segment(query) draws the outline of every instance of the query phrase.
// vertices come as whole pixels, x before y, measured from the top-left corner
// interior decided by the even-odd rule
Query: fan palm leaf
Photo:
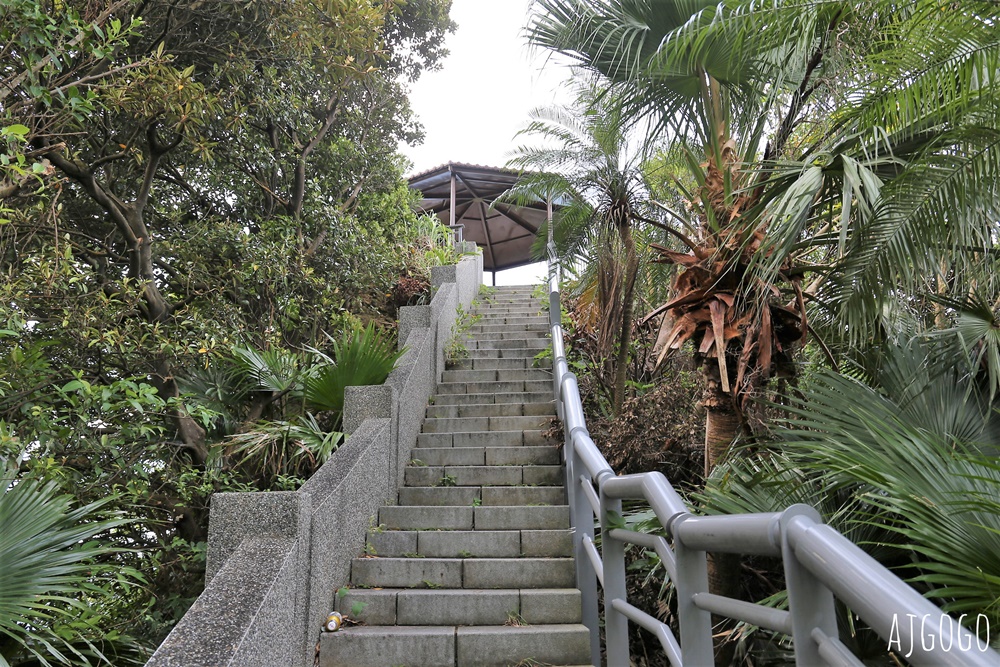
[[[823,371],[792,404],[792,417],[778,432],[778,445],[797,466],[808,471],[830,489],[855,489],[873,509],[855,519],[878,524],[897,534],[896,549],[909,555],[918,573],[911,578],[951,611],[974,611],[988,614],[995,623],[1000,617],[996,602],[1000,593],[1000,520],[994,502],[1000,491],[1000,467],[993,458],[982,454],[984,435],[990,432],[993,417],[967,372],[969,363],[960,348],[914,344],[889,353],[890,361],[879,375],[878,390],[851,378]]]
[[[343,412],[345,390],[347,386],[377,385],[385,381],[406,350],[395,350],[391,340],[375,329],[371,322],[365,329],[358,331],[346,331],[339,340],[330,339],[333,352],[332,358],[317,350],[310,350],[326,362],[315,366],[306,377],[304,383],[304,394],[307,404],[317,409],[333,413],[338,424]]]
[[[70,496],[62,495],[54,482],[43,482],[18,476],[16,466],[5,461],[0,471],[2,478],[0,492],[0,648],[0,665],[8,665],[15,656],[27,656],[41,664],[111,664],[100,648],[103,640],[100,624],[109,621],[90,609],[114,594],[104,583],[114,580],[136,583],[134,572],[99,562],[118,552],[115,547],[98,545],[93,538],[127,522],[122,517],[98,518],[112,499],[75,507]]]

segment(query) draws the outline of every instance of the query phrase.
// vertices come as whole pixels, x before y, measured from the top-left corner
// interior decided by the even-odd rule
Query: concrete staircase
[[[351,587],[338,593],[338,611],[363,624],[321,636],[320,667],[433,667],[589,665],[589,633],[581,621],[580,592],[576,589],[559,448],[542,436],[554,415],[550,370],[536,367],[534,356],[547,347],[547,317],[530,287],[504,288],[481,298],[465,338],[468,356],[448,364],[433,398],[395,506],[384,506],[368,537],[368,553],[352,562]]]

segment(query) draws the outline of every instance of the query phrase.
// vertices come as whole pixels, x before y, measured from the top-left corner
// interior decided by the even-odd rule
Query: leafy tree
[[[418,141],[421,133],[409,110],[405,87],[444,56],[441,36],[452,29],[449,0],[412,0],[406,3],[347,0],[144,1],[112,0],[53,2],[14,0],[0,4],[0,272],[0,364],[0,449],[4,457],[19,457],[23,473],[57,483],[84,504],[115,492],[117,507],[134,521],[100,538],[135,550],[118,556],[119,562],[142,571],[150,586],[117,594],[118,615],[138,620],[133,631],[141,644],[159,642],[202,586],[208,500],[213,491],[295,487],[323,458],[312,453],[284,468],[227,454],[227,436],[262,429],[272,420],[294,422],[328,455],[340,440],[333,423],[309,422],[300,406],[233,379],[233,347],[288,359],[372,321],[381,326],[393,319],[395,304],[385,297],[402,278],[422,284],[425,260],[411,251],[420,233],[397,150],[399,141]]]

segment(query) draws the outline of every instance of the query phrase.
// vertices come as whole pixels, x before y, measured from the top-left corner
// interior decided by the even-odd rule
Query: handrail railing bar
[[[591,479],[599,483],[601,476],[614,476],[614,472],[599,451],[593,441],[583,428],[574,432],[574,442],[576,449],[576,454],[590,475]]]
[[[670,581],[674,581],[676,577],[676,561],[675,556],[666,539],[661,536],[618,528],[610,532],[611,537],[652,550],[657,554],[666,569]]]
[[[580,488],[593,509],[594,517],[600,518],[601,514],[600,500],[589,477],[585,475],[581,475],[579,478],[579,482]]]
[[[669,536],[673,533],[671,525],[677,516],[689,513],[688,507],[680,496],[661,473],[657,472],[622,475],[609,478],[602,489],[606,497],[616,499],[641,499],[648,502]]]
[[[849,607],[870,625],[878,635],[888,642],[898,642],[899,646],[913,648],[913,654],[906,659],[913,665],[988,665],[995,666],[1000,664],[995,653],[972,633],[894,575],[845,537],[827,525],[809,521],[804,517],[796,517],[787,530],[787,538],[794,551],[797,560]],[[967,651],[942,650],[943,627],[948,627],[948,634],[953,646],[974,647]],[[919,622],[910,624],[910,614],[916,619],[935,619],[929,626]],[[924,648],[932,642],[932,648]]]
[[[693,602],[699,609],[764,628],[792,635],[791,617],[788,611],[776,609],[753,603],[708,593],[696,593],[693,597]]]
[[[669,626],[624,600],[617,598],[611,601],[614,609],[656,636],[659,640],[671,664],[677,667],[683,666],[680,646]]]
[[[603,561],[593,541],[589,535],[584,535],[582,542],[583,548],[591,563],[602,590],[604,586]]]
[[[814,628],[811,633],[811,638],[817,643],[820,656],[832,667],[865,667],[864,663],[858,659],[854,655],[839,639],[831,637],[818,628]]]
[[[680,539],[686,547],[701,551],[776,556],[781,556],[780,541],[780,529],[778,523],[781,513],[694,516],[684,524],[674,535],[675,539]]]

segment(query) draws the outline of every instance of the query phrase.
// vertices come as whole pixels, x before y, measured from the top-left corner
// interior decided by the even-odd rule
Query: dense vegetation
[[[704,512],[776,511],[798,501],[813,504],[832,523],[950,612],[986,615],[996,628],[1000,585],[997,440],[997,390],[1000,385],[1000,286],[997,282],[1000,140],[1000,10],[992,2],[660,0],[537,0],[527,30],[530,41],[571,61],[580,95],[570,107],[538,110],[514,164],[551,171],[524,184],[517,196],[558,196],[566,206],[553,231],[566,267],[579,267],[571,310],[574,348],[595,435],[626,473],[658,464]],[[709,563],[714,591],[784,605],[782,574],[767,560],[716,558]],[[787,660],[787,646],[751,628],[733,628],[720,660],[759,663]],[[654,555],[636,553],[634,593],[671,619],[669,587],[652,596],[663,576]],[[885,645],[844,610],[843,640],[867,660],[887,661]],[[645,529],[657,529],[647,513],[629,519]]]
[[[0,459],[5,460],[0,502],[0,665],[142,663],[202,587],[208,498],[216,490],[294,489],[340,442],[338,386],[383,380],[394,360],[391,326],[397,306],[422,298],[430,264],[449,260],[448,251],[430,248],[433,226],[414,217],[396,146],[421,138],[407,103],[407,86],[442,59],[444,34],[452,30],[449,0],[6,0],[0,4],[0,389]]]

